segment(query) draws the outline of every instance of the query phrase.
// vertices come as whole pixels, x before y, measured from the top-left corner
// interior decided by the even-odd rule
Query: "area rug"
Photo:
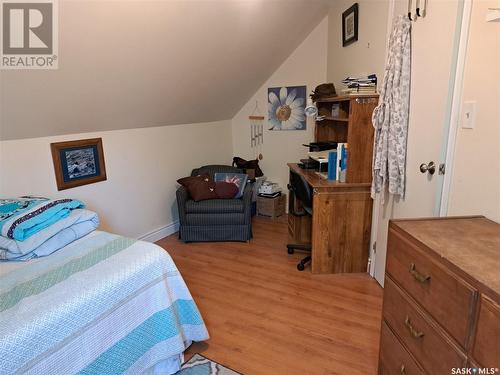
[[[199,354],[195,354],[192,358],[181,367],[181,370],[176,373],[176,375],[243,375],[203,356]]]

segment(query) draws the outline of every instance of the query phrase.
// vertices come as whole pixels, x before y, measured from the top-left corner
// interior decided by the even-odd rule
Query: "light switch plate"
[[[473,129],[475,126],[476,118],[477,102],[475,101],[465,101],[463,106],[462,127],[462,128],[469,129]]]

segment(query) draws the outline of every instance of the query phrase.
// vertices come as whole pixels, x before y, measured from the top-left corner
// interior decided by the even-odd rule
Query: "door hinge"
[[[377,243],[375,240],[372,246],[372,249],[374,253],[376,253]]]
[[[438,170],[439,175],[444,175],[446,171],[446,165],[444,163],[440,163],[442,164],[439,164],[439,172]]]

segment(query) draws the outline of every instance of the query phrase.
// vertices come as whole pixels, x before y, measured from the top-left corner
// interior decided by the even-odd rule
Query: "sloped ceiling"
[[[168,1],[81,1],[59,0],[59,69],[54,71],[1,71],[2,140],[108,130],[192,123],[230,119],[260,86],[291,53],[328,12],[327,2],[318,0]]]

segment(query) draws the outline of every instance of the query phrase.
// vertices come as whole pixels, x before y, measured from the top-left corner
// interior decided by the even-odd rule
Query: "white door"
[[[412,63],[410,115],[407,150],[406,194],[404,199],[398,200],[387,197],[384,205],[380,205],[380,199],[375,200],[373,242],[376,242],[376,249],[372,250],[370,271],[380,284],[384,283],[388,222],[392,218],[430,217],[438,215],[443,176],[439,174],[439,165],[444,159],[452,97],[458,39],[457,24],[460,29],[460,20],[456,18],[462,13],[462,2],[457,0],[428,0],[425,17],[417,19],[412,25]],[[394,15],[407,14],[408,1],[396,0],[394,4]],[[429,165],[432,161],[435,166],[434,175],[428,172],[422,173],[420,169],[421,164]],[[420,0],[421,5],[426,1]]]
[[[440,210],[443,215],[483,215],[490,219],[500,223],[500,22],[486,21],[486,16],[495,13],[492,9],[500,7],[500,0],[474,0],[471,5],[469,26],[462,83],[457,85],[461,90],[461,95],[456,96],[460,99],[455,101],[454,114],[457,121],[455,131],[453,163],[449,163],[445,183],[449,188],[448,200],[444,200]],[[484,82],[488,82],[488,90],[484,89]]]

